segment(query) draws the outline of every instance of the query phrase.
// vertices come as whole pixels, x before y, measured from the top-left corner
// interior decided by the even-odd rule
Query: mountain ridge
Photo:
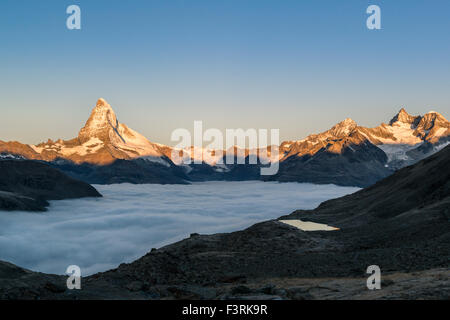
[[[403,108],[387,123],[371,128],[359,126],[354,120],[347,118],[322,133],[308,135],[304,140],[284,141],[278,146],[250,150],[236,147],[225,150],[211,150],[195,147],[185,148],[192,160],[200,159],[201,164],[192,164],[188,165],[172,162],[172,153],[178,151],[172,147],[151,142],[142,135],[119,122],[115,112],[105,99],[99,98],[84,126],[80,130],[76,139],[49,141],[35,145],[28,145],[17,142],[0,142],[0,156],[19,156],[27,159],[45,161],[61,168],[71,167],[67,174],[90,183],[108,183],[112,181],[139,183],[184,183],[188,181],[261,179],[265,180],[328,183],[366,187],[398,169],[411,164],[441,149],[450,142],[450,122],[437,112],[429,112],[422,116],[412,116]],[[132,169],[137,167],[136,163],[131,164],[119,179],[114,178],[114,169],[116,161],[125,161],[119,165],[125,169],[127,161],[138,162],[140,170],[156,172],[144,178],[126,177],[133,174]],[[278,151],[279,172],[273,176],[261,177],[258,169],[269,160],[268,154]],[[231,153],[237,156],[237,149],[241,149],[247,163],[244,167],[236,164],[218,164],[218,160],[223,160]],[[249,166],[248,161],[249,156],[256,156],[258,164]],[[78,174],[76,166],[95,172]],[[102,166],[112,170],[99,170]],[[216,154],[223,154],[222,159]]]

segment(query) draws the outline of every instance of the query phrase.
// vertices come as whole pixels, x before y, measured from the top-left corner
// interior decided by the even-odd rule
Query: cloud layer
[[[83,276],[117,267],[120,263],[133,261],[146,253],[153,247],[157,248],[187,237],[194,232],[205,234],[234,231],[247,227],[257,222],[278,217],[298,209],[314,208],[322,201],[354,192],[357,188],[307,184],[248,181],[246,182],[208,182],[189,185],[135,185],[127,184],[95,186],[105,197],[98,199],[88,199],[53,201],[48,212],[44,213],[14,212],[0,212],[0,260],[8,261],[32,270],[63,275],[68,265],[77,265],[81,267]]]

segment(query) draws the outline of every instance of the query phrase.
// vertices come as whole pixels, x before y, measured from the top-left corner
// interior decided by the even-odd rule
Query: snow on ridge
[[[122,139],[115,139],[112,137],[111,141],[114,146],[122,150],[128,154],[128,155],[134,157],[136,152],[140,156],[146,156],[161,157],[162,155],[158,150],[156,145],[150,142],[149,140],[139,133],[119,123],[118,133],[114,132],[114,133],[119,134]]]
[[[165,160],[160,157],[150,156],[143,156],[145,157],[141,157],[138,159],[143,159],[147,161],[157,163],[162,165],[166,167],[170,167],[172,165]]]
[[[30,147],[37,152],[40,153],[45,150],[58,152],[64,156],[70,156],[75,155],[84,156],[88,154],[91,154],[96,152],[104,146],[103,142],[97,138],[91,138],[91,139],[80,145],[72,147],[68,147],[63,143],[57,142],[53,144],[47,144],[42,147],[38,147],[34,145],[30,145]]]
[[[23,160],[24,158],[24,157],[16,155],[10,154],[0,153],[0,160]]]

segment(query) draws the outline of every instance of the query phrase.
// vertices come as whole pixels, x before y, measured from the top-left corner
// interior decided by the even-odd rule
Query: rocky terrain
[[[337,185],[366,187],[391,174],[396,170],[416,162],[440,150],[450,142],[450,122],[437,112],[432,111],[422,116],[411,116],[402,108],[389,123],[373,128],[362,127],[350,119],[346,119],[325,132],[310,135],[302,140],[284,141],[278,146],[274,145],[260,149],[243,149],[235,146],[226,150],[212,150],[205,148],[192,146],[182,150],[151,142],[142,135],[119,122],[113,109],[104,99],[99,99],[84,127],[79,132],[76,138],[69,140],[48,141],[37,145],[28,145],[17,142],[0,142],[0,157],[21,157],[27,159],[45,161],[69,175],[88,183],[105,184],[126,182],[135,183],[188,183],[192,181],[223,180],[252,180],[259,179],[284,182],[291,181],[317,183],[332,183]],[[279,161],[279,172],[272,176],[261,176],[260,169],[269,162]],[[189,164],[179,163],[172,155],[181,153],[199,163]],[[245,164],[226,164],[225,157],[231,154],[235,159],[244,158]],[[256,164],[250,164],[250,157],[256,157]]]
[[[85,182],[79,181],[69,177],[60,171],[51,167],[47,164],[34,161],[24,160],[0,160],[0,210],[9,210],[44,211],[49,204],[46,200],[56,200],[87,197],[101,197],[97,190]]]
[[[374,145],[358,132],[355,131],[344,137],[334,138],[333,143],[328,143],[312,154],[304,151],[294,151],[298,153],[285,157],[280,164],[279,172],[276,175],[265,177],[266,181],[297,182],[304,182],[324,184],[330,183],[338,185],[365,187],[370,185],[392,173],[392,171],[387,164],[387,157],[383,151]]]
[[[16,299],[28,298],[53,299],[132,299],[181,299],[185,298],[202,299],[371,299],[449,299],[450,223],[450,146],[412,166],[406,167],[370,187],[344,197],[324,202],[315,210],[300,210],[274,220],[258,223],[244,230],[231,233],[208,235],[192,234],[189,238],[150,252],[133,263],[121,265],[116,269],[83,278],[84,288],[78,292],[64,289],[64,277],[40,274],[24,270],[8,264],[1,264],[0,271],[0,297]],[[382,273],[382,290],[369,292],[365,286],[366,268],[370,265],[379,265]],[[328,224],[339,229],[335,231],[303,231],[280,220],[299,220]]]
[[[179,299],[188,299],[201,300],[205,299],[236,300],[342,300],[403,299],[407,300],[420,299],[450,299],[450,272],[447,268],[405,273],[403,272],[386,273],[382,275],[381,290],[367,290],[365,274],[357,277],[335,278],[269,278],[249,280],[239,277],[224,279],[222,283],[202,286],[189,284],[171,285],[147,285],[141,282],[130,282],[125,288],[113,286],[109,282],[92,278],[82,278],[82,290],[68,290],[66,285],[67,277],[38,273],[23,269],[6,262],[0,262],[0,299],[15,300],[19,299],[34,300],[42,299],[61,300],[119,299],[140,300],[162,299],[166,300]]]
[[[268,180],[308,182],[317,183],[330,183],[366,187],[387,176],[398,169],[416,162],[440,150],[450,142],[450,122],[437,112],[432,111],[423,116],[410,116],[403,107],[388,124],[383,124],[374,128],[359,127],[352,119],[347,119],[339,123],[331,129],[319,134],[313,134],[302,140],[283,142],[280,147],[280,169],[277,175],[265,178]]]

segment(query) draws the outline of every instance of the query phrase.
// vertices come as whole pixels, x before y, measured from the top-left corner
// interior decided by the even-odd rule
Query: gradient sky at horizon
[[[450,114],[450,2],[446,0],[389,1],[371,0],[326,1],[260,0],[155,0],[151,1],[1,0],[0,8],[0,141],[16,140],[26,143],[38,143],[47,139],[74,138],[87,119],[98,98],[103,97],[111,104],[121,122],[143,134],[152,141],[172,145],[170,134],[176,128],[192,129],[194,120],[202,120],[205,128],[279,128],[281,140],[300,139],[311,133],[322,132],[348,116],[359,124],[371,127],[387,121],[402,107],[412,114],[423,114],[430,110],[436,110],[448,118]],[[80,5],[82,12],[82,30],[72,32],[66,28],[66,7],[72,4]],[[366,28],[366,8],[371,4],[380,5],[382,13],[382,30],[371,31]]]

